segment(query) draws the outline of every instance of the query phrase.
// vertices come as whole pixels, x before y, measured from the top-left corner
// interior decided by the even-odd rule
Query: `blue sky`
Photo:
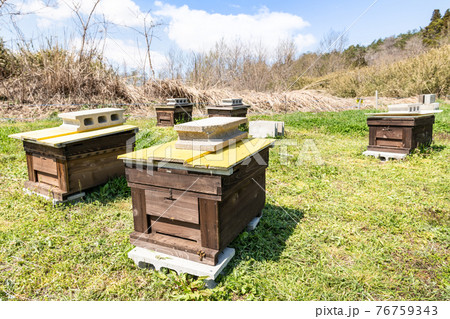
[[[311,24],[305,31],[311,33],[319,40],[331,27],[335,30],[343,30],[353,22],[375,0],[363,0],[359,1],[341,0],[295,1],[278,1],[274,0],[260,1],[251,0],[247,1],[183,1],[175,0],[167,2],[177,6],[188,5],[191,9],[204,10],[211,13],[219,13],[228,15],[245,14],[254,15],[260,8],[265,6],[271,11],[278,11],[290,13],[300,16]],[[375,39],[401,33],[428,25],[433,9],[440,9],[443,14],[450,4],[447,0],[433,0],[429,1],[419,0],[379,0],[359,21],[349,32],[349,44],[369,44]],[[141,8],[151,8],[155,6],[149,6],[149,1],[135,1]],[[314,50],[317,46],[313,46],[309,49]]]
[[[346,0],[336,1],[329,0],[315,1],[223,1],[199,1],[165,0],[155,1],[129,0],[102,0],[96,11],[94,21],[105,19],[110,22],[107,35],[102,45],[105,49],[105,54],[112,63],[120,64],[124,61],[132,68],[139,68],[145,55],[144,38],[132,29],[140,29],[145,15],[148,11],[153,19],[164,22],[164,26],[157,31],[158,38],[152,42],[153,60],[158,67],[165,63],[165,55],[173,48],[189,53],[206,51],[222,38],[231,43],[238,39],[243,42],[258,41],[271,52],[280,40],[290,39],[295,42],[300,52],[317,50],[321,37],[331,29],[342,31],[352,24],[375,0],[350,1]],[[426,26],[429,22],[433,9],[440,9],[442,13],[449,7],[448,1],[438,0],[379,0],[360,18],[348,32],[348,44],[369,44],[374,40]],[[34,39],[35,43],[44,42],[45,38],[52,37],[60,43],[67,43],[75,47],[79,46],[80,37],[74,24],[74,13],[66,4],[79,1],[82,14],[86,15],[94,0],[50,0],[52,7],[48,8],[42,4],[49,0],[8,0],[22,11],[30,13],[16,20],[26,39]],[[3,18],[0,27],[0,35],[10,44],[15,42],[18,36],[8,19]]]

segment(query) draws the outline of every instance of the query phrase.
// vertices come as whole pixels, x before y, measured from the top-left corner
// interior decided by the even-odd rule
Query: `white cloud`
[[[154,5],[160,8],[154,12],[154,15],[170,19],[167,30],[169,38],[177,43],[183,50],[199,52],[206,51],[213,47],[215,43],[222,39],[228,44],[238,39],[244,42],[260,43],[270,50],[274,50],[280,40],[289,39],[293,39],[300,51],[316,42],[312,34],[300,34],[301,30],[310,24],[304,20],[299,16],[288,13],[280,12],[272,12],[265,7],[261,9],[254,15],[243,14],[231,15],[227,15],[215,13],[209,13],[203,10],[198,10],[190,9],[186,4],[180,7],[156,1]]]
[[[117,64],[121,64],[126,63],[128,68],[142,69],[144,64],[148,72],[148,63],[146,49],[143,47],[139,48],[135,42],[130,41],[126,41],[118,39],[107,39],[104,52],[104,55],[108,60],[116,62]],[[156,70],[160,70],[165,65],[166,61],[166,57],[162,54],[156,51],[151,51],[151,56],[153,68]]]
[[[75,16],[74,8],[79,8],[79,12],[85,15],[89,14],[94,6],[96,0],[55,0],[49,5],[45,4],[49,1],[35,0],[29,0],[27,1],[16,1],[15,4],[23,12],[30,12],[35,14],[42,21],[47,20],[46,22],[40,23],[40,27],[48,27],[51,21],[62,21]],[[102,0],[97,6],[94,13],[96,17],[105,17],[106,21],[121,25],[134,26],[141,26],[145,13],[141,11],[138,5],[133,0]]]
[[[98,44],[98,48],[103,50],[103,56],[112,64],[121,67],[125,64],[128,70],[135,69],[142,70],[145,66],[145,70],[149,71],[146,48],[144,47],[140,47],[134,42],[130,40],[125,40],[112,38],[108,38]],[[155,51],[151,51],[152,64],[155,72],[162,69],[166,64],[166,58],[162,53]],[[72,40],[70,45],[73,50],[78,50],[81,46],[81,38],[77,38]]]

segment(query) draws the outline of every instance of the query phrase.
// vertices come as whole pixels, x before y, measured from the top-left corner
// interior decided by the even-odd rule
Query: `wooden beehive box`
[[[249,106],[242,103],[242,99],[232,98],[234,99],[223,99],[221,104],[216,106],[211,106],[207,107],[208,117],[246,117]]]
[[[243,140],[215,151],[206,151],[199,149],[181,149],[176,147],[176,141],[119,156],[126,164],[126,177],[131,188],[134,220],[134,232],[129,236],[133,245],[211,265],[216,265],[218,255],[246,226],[253,218],[260,215],[265,203],[265,172],[269,158],[269,149],[274,140],[262,139]]]
[[[395,153],[408,154],[413,150],[420,145],[429,145],[432,141],[433,126],[435,118],[434,114],[403,113],[382,113],[378,114],[373,114],[367,118],[367,122],[369,129],[369,144],[367,150],[371,151]]]
[[[64,122],[61,126],[42,130],[14,134],[9,137],[22,140],[26,155],[29,180],[24,183],[26,189],[51,198],[56,201],[64,201],[85,190],[102,184],[115,177],[124,175],[123,165],[117,156],[133,149],[137,127],[124,124],[123,109],[106,108],[93,110],[59,114]]]
[[[171,127],[179,123],[182,123],[192,121],[193,104],[189,102],[187,98],[177,98],[173,99],[168,99],[166,105],[160,105],[155,107],[156,112],[157,116],[157,126],[167,127]]]

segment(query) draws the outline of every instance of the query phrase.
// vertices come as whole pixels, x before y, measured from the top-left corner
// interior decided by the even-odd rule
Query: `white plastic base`
[[[256,217],[247,225],[246,229],[247,231],[251,231],[255,230],[255,229],[259,223],[262,217],[262,215],[258,217]]]
[[[85,196],[85,192],[82,192],[68,196],[66,200],[62,200],[62,201],[40,193],[32,191],[26,188],[23,188],[23,190],[26,194],[31,195],[36,195],[44,198],[47,200],[51,201],[53,205],[63,204],[69,202],[75,201],[80,199]]]
[[[382,160],[388,160],[392,159],[401,160],[405,159],[408,154],[395,153],[385,152],[370,151],[367,151],[363,152],[363,155],[368,156],[374,156],[375,158],[379,158]]]
[[[139,268],[145,268],[145,264],[150,264],[157,270],[164,268],[170,269],[175,271],[179,274],[186,273],[196,276],[207,277],[208,280],[214,281],[221,272],[235,255],[235,249],[227,247],[218,255],[218,263],[214,266],[208,265],[193,261],[165,254],[139,247],[136,247],[128,253],[128,257],[132,259]]]

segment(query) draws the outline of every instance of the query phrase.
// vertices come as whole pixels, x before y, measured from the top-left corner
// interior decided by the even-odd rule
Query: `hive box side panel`
[[[220,249],[219,234],[219,202],[211,200],[203,199],[199,199],[200,231],[201,229],[201,243],[203,247],[207,247],[213,249]]]
[[[177,238],[195,243],[200,247],[201,236],[199,226],[198,224],[187,223],[180,221],[166,218],[158,216],[151,216],[151,233],[169,237]]]
[[[260,216],[265,204],[265,191],[266,187],[265,180],[265,171],[268,165],[269,159],[269,147],[252,156],[250,160],[245,161],[235,168],[235,172],[231,176],[223,177],[223,199],[219,204],[219,230],[220,236],[219,240],[221,249],[225,248],[241,232],[254,217]]]
[[[145,192],[147,212],[148,214],[156,217],[160,217],[168,219],[175,219],[184,222],[198,224],[199,222],[198,201],[198,197],[188,192],[185,192],[168,189],[159,189],[157,190],[146,190]]]
[[[419,126],[413,128],[412,133],[412,141],[411,143],[413,148],[415,148],[421,145],[427,146],[431,144],[432,140],[433,126],[433,124],[428,124],[427,122],[427,124]]]
[[[117,159],[117,156],[126,152],[125,148],[114,151],[77,159],[69,160],[67,164],[68,168],[69,182],[69,191],[70,193],[83,190],[97,186],[107,182],[110,179],[125,175],[125,169],[122,161]]]
[[[137,188],[131,188],[132,206],[133,215],[134,223],[134,231],[142,233],[149,233],[150,230],[151,232],[149,220],[147,217],[146,209],[145,190]]]
[[[127,167],[125,171],[129,183],[148,185],[166,188],[171,188],[177,190],[202,193],[215,195],[219,195],[222,193],[220,176],[213,176],[197,174],[175,174],[156,170],[148,171],[145,166],[140,170],[133,168]]]
[[[125,132],[96,138],[71,144],[66,147],[64,154],[67,157],[85,156],[91,153],[100,151],[104,150],[106,151],[120,148],[124,150],[122,154],[134,149],[135,137],[135,131]],[[129,149],[128,151],[126,148],[127,144]]]
[[[219,207],[219,230],[220,236],[219,240],[220,244],[220,250],[223,249],[242,232],[250,221],[255,217],[260,215],[265,204],[265,168],[261,168],[243,182],[239,184],[239,187],[231,189],[224,197],[224,201],[220,202]]]
[[[47,157],[52,158],[66,159],[65,150],[65,148],[55,148],[45,145],[38,144],[24,141],[23,144],[24,149],[27,154],[34,155],[43,155]]]
[[[174,113],[176,113],[172,110],[163,110],[165,111],[156,110],[157,116],[157,126],[174,126]]]
[[[247,115],[247,108],[240,108],[242,109],[228,110],[208,109],[208,116],[211,117],[246,117]]]

